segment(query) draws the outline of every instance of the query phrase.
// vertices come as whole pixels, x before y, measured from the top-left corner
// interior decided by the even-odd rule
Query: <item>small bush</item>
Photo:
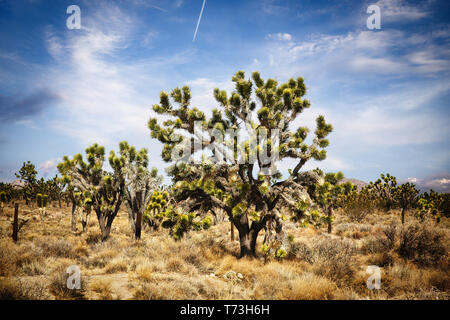
[[[437,262],[448,253],[444,244],[444,234],[439,231],[427,226],[424,226],[415,224],[411,224],[403,228],[400,234],[399,244],[396,250],[400,257],[411,260],[421,266],[428,266]]]
[[[0,300],[37,300],[48,299],[48,294],[46,293],[45,286],[43,282],[35,281],[31,281],[25,282],[17,280],[18,281],[8,280],[2,280],[0,283]]]

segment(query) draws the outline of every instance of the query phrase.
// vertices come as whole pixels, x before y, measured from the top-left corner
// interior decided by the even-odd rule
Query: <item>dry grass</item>
[[[287,258],[282,261],[272,259],[265,263],[262,255],[252,259],[238,259],[239,241],[231,242],[228,222],[213,226],[208,230],[189,234],[187,238],[177,242],[170,238],[165,230],[156,231],[144,229],[142,241],[132,240],[127,214],[121,211],[114,222],[110,239],[102,243],[95,216],[91,218],[88,234],[70,232],[70,208],[50,207],[48,216],[41,222],[36,213],[21,204],[20,216],[31,220],[20,232],[18,244],[10,240],[12,209],[8,207],[0,218],[0,299],[243,299],[450,299],[449,244],[448,240],[450,224],[445,217],[438,226],[430,222],[421,225],[409,216],[405,226],[400,225],[398,213],[373,212],[360,223],[351,222],[348,217],[337,212],[332,235],[312,228],[301,229],[290,223],[285,227],[291,239]],[[68,290],[66,284],[68,275],[65,270],[71,265],[80,266],[82,276],[82,290]],[[378,265],[381,269],[381,289],[372,291],[367,288],[366,282],[369,276],[366,272],[367,265]],[[261,246],[262,234],[256,248]]]

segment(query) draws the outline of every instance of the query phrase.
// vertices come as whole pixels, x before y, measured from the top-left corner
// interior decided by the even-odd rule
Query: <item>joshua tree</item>
[[[28,199],[32,198],[34,194],[34,190],[36,182],[36,178],[37,172],[34,165],[29,161],[25,162],[24,162],[22,167],[21,168],[18,173],[15,173],[15,176],[23,182],[25,183],[24,187],[22,189],[22,194],[27,206],[29,204]]]
[[[85,192],[82,196],[80,193],[80,197],[79,204],[77,207],[79,212],[80,221],[82,225],[82,232],[86,233],[88,230],[89,223],[90,219],[90,215],[92,211],[92,199],[91,199],[89,194],[85,190]]]
[[[156,190],[152,195],[143,216],[143,221],[150,227],[154,228],[155,230],[158,229],[161,222],[165,214],[165,212],[169,207],[168,202],[169,204],[169,192],[165,191]]]
[[[341,197],[347,195],[356,188],[351,182],[339,183],[344,178],[344,174],[341,171],[336,173],[327,173],[325,176],[325,182],[317,187],[317,194],[314,198],[323,210],[326,211],[326,216],[325,220],[328,226],[328,233],[332,233],[332,223],[334,219],[333,214],[333,210],[337,207],[338,201]]]
[[[414,184],[408,182],[396,187],[394,194],[394,198],[398,205],[401,209],[401,221],[404,225],[406,211],[412,208],[416,205],[418,198],[419,190],[416,189]]]
[[[39,193],[36,196],[36,200],[38,207],[39,213],[40,211],[41,220],[43,220],[46,215],[46,210],[48,202],[48,195]]]
[[[12,238],[14,242],[17,242],[18,240],[18,234],[21,229],[29,220],[30,219],[23,219],[18,217],[19,211],[19,204],[17,203],[15,203],[14,215],[12,223],[13,230],[12,234]]]
[[[2,214],[4,209],[5,204],[9,201],[8,200],[7,193],[5,191],[1,191],[0,194],[0,214]]]
[[[147,149],[141,149],[138,153],[134,147],[129,145],[126,141],[120,142],[120,154],[117,156],[112,150],[110,157],[111,166],[114,168],[115,172],[120,172],[120,176],[124,181],[124,199],[129,215],[129,221],[134,235],[136,239],[140,239],[141,235],[142,217],[143,213],[147,206],[154,191],[162,182],[162,176],[158,176],[157,168],[153,168],[150,172],[147,168],[148,164]]]
[[[56,200],[58,201],[58,205],[61,210],[62,207],[61,202],[64,191],[66,187],[66,183],[65,183],[64,179],[58,178],[57,174],[53,179],[47,181],[48,188],[48,192],[52,200]]]
[[[425,217],[430,215],[434,217],[437,223],[439,223],[441,218],[441,213],[446,213],[446,209],[448,212],[448,194],[440,194],[431,189],[429,192],[426,192],[418,198],[416,215],[418,216],[421,221],[424,221]]]
[[[368,187],[377,197],[380,204],[387,212],[394,207],[395,201],[394,196],[397,184],[396,178],[388,173],[386,175],[382,174],[380,175],[381,179],[376,180],[375,183],[371,182]]]
[[[153,106],[155,113],[173,117],[159,125],[157,118],[151,118],[148,124],[152,136],[164,144],[162,158],[168,162],[175,161],[174,165],[168,169],[175,183],[174,197],[180,207],[190,213],[199,209],[218,208],[224,210],[239,232],[241,257],[255,255],[256,240],[261,229],[273,225],[280,235],[282,228],[282,207],[294,215],[303,214],[305,210],[299,210],[299,199],[308,200],[306,178],[311,176],[299,171],[309,159],[322,160],[326,158],[326,148],[329,143],[326,137],[332,130],[332,126],[326,123],[323,116],[319,116],[316,121],[316,128],[311,144],[305,143],[309,131],[307,127],[290,128],[291,123],[310,105],[309,101],[303,98],[306,92],[303,78],[291,79],[287,82],[279,85],[275,79],[263,80],[258,72],[253,72],[251,80],[246,80],[244,72],[239,70],[232,78],[236,88],[228,98],[226,91],[215,88],[213,93],[222,110],[214,109],[210,118],[197,108],[190,108],[191,91],[187,86],[173,89],[170,94],[163,91],[160,95],[160,103]],[[276,162],[286,158],[292,158],[298,161],[285,180],[279,180],[283,177],[276,167]],[[204,156],[202,162],[192,163],[195,159],[196,150]],[[208,149],[212,154],[212,158],[205,159]],[[252,98],[253,91],[260,105]],[[181,131],[184,135],[177,134],[176,130]]]
[[[374,211],[376,207],[376,202],[374,194],[371,191],[368,186],[358,191],[354,187],[349,193],[344,195],[340,197],[339,201],[339,205],[352,221],[362,221],[366,216]]]
[[[94,144],[85,150],[86,154],[87,162],[84,161],[81,154],[75,155],[71,161],[66,155],[62,163],[58,164],[58,169],[63,176],[70,181],[70,184],[82,192],[88,192],[92,201],[92,206],[97,216],[102,236],[103,241],[107,239],[110,233],[112,224],[121,206],[124,192],[124,183],[121,170],[122,168],[121,163],[118,158],[111,155],[109,159],[110,164],[114,171],[113,173],[109,173],[103,170],[105,155],[104,147]]]

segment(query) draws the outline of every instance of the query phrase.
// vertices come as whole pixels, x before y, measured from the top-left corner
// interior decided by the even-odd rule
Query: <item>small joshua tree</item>
[[[70,184],[82,192],[88,192],[92,201],[92,207],[96,214],[102,235],[102,241],[106,240],[109,236],[113,222],[119,210],[122,203],[124,191],[124,182],[121,169],[122,169],[121,162],[111,155],[109,159],[111,167],[115,170],[112,174],[103,170],[105,155],[104,147],[94,144],[86,150],[86,154],[87,162],[84,161],[81,154],[75,155],[71,161],[66,155],[60,164],[58,164],[58,169],[63,176],[70,181]]]
[[[430,192],[426,192],[418,199],[416,212],[416,216],[423,222],[427,216],[433,216],[438,224],[441,218],[441,212],[445,212],[449,208],[444,208],[442,204],[445,204],[446,196],[448,194],[440,194],[434,191],[435,190],[430,190]]]
[[[189,215],[181,215],[181,223],[190,219],[190,213],[200,209],[223,209],[239,232],[241,256],[255,256],[256,242],[259,232],[270,225],[274,225],[280,235],[282,231],[282,212],[288,211],[297,214],[298,199],[307,193],[301,169],[309,159],[324,160],[329,142],[326,137],[332,130],[332,126],[326,123],[324,116],[319,116],[316,121],[317,126],[311,144],[307,144],[306,140],[309,130],[305,127],[289,128],[304,109],[311,107],[309,101],[303,98],[306,92],[303,78],[291,79],[287,82],[280,84],[274,79],[263,80],[258,72],[254,72],[251,79],[246,80],[244,71],[238,71],[232,78],[236,89],[228,96],[226,91],[222,91],[216,88],[213,93],[222,110],[214,109],[210,118],[197,108],[190,107],[191,93],[189,87],[175,88],[169,93],[163,91],[160,95],[160,103],[153,106],[155,113],[173,117],[159,125],[157,118],[151,118],[148,124],[152,137],[163,143],[162,159],[168,162],[176,162],[168,170],[175,183],[174,199]],[[276,168],[276,163],[285,158],[291,158],[298,161],[287,179],[280,181],[282,175]],[[204,156],[202,162],[192,164],[193,156],[197,151]],[[208,150],[212,153],[212,159],[205,159]],[[235,133],[244,132],[240,139]],[[259,103],[253,99],[253,92]],[[180,130],[184,135],[176,133]]]
[[[324,219],[327,224],[328,228],[328,233],[332,233],[332,223],[334,219],[333,214],[334,209],[337,207],[339,199],[343,196],[347,195],[356,188],[351,182],[339,183],[344,178],[344,174],[341,171],[336,173],[327,173],[325,176],[325,181],[317,186],[317,194],[314,198],[321,208],[326,212],[326,216]]]
[[[38,208],[40,215],[42,221],[47,214],[47,212],[46,212],[48,201],[48,195],[39,193],[36,196],[36,200],[38,207]]]
[[[49,195],[52,200],[58,201],[58,205],[60,209],[62,208],[61,201],[66,187],[66,183],[64,179],[60,178],[56,175],[53,179],[47,181],[47,187]]]
[[[154,228],[155,230],[158,229],[161,222],[166,214],[165,211],[169,209],[169,193],[166,191],[155,190],[150,200],[144,213],[143,219],[144,223],[150,227]],[[170,210],[174,209],[170,206]]]
[[[129,145],[126,141],[120,142],[120,154],[116,156],[113,150],[110,155],[110,162],[116,172],[120,172],[122,180],[124,178],[124,199],[129,215],[129,221],[134,235],[136,239],[140,239],[141,235],[142,217],[145,209],[146,209],[154,190],[162,183],[162,176],[159,176],[156,168],[153,168],[150,172],[147,168],[148,164],[148,157],[146,149],[142,149],[138,152],[134,147]]]
[[[416,189],[414,184],[408,182],[401,185],[397,187],[394,193],[394,198],[397,204],[401,209],[401,221],[404,225],[406,211],[413,208],[417,203],[418,198],[419,190]]]
[[[379,176],[382,177],[374,182],[370,182],[368,186],[369,190],[374,193],[377,197],[377,199],[381,207],[388,211],[394,207],[395,203],[395,191],[397,186],[397,182],[395,177],[387,173],[386,175],[382,174]]]
[[[90,197],[89,193],[85,191],[80,200],[79,211],[80,223],[81,221],[82,227],[82,232],[85,233],[88,231],[89,221],[90,221],[90,217],[92,210],[92,200]]]
[[[5,204],[9,201],[8,200],[7,193],[5,191],[1,191],[0,194],[0,214],[2,214],[4,209]]]
[[[36,178],[37,172],[34,165],[29,161],[25,162],[24,162],[22,167],[21,168],[18,173],[15,173],[15,176],[23,182],[25,183],[25,184],[22,189],[22,194],[27,206],[29,203],[29,199],[33,197],[36,183]]]

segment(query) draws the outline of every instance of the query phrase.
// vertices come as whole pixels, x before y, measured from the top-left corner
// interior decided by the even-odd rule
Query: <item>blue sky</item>
[[[192,104],[206,111],[218,106],[212,97],[213,87],[232,90],[231,76],[238,70],[261,72],[263,78],[273,77],[281,81],[300,76],[304,77],[312,107],[303,113],[299,123],[312,127],[316,116],[323,113],[335,129],[331,135],[327,161],[308,164],[306,170],[318,166],[328,171],[341,170],[349,177],[367,181],[376,179],[381,172],[389,172],[403,181],[408,179],[445,191],[450,191],[450,112],[450,40],[449,1],[421,1],[284,1],[266,0],[232,1],[207,1],[195,41],[192,41],[203,0],[118,0],[114,1],[54,0],[0,0],[0,180],[11,181],[23,162],[29,160],[36,164],[42,176],[50,177],[56,173],[55,166],[63,156],[78,153],[94,142],[102,143],[109,150],[117,150],[119,141],[126,140],[137,147],[149,148],[151,165],[163,169],[167,165],[160,160],[161,145],[150,138],[146,123],[151,114],[151,105],[159,102],[159,92],[187,84],[193,91]],[[381,11],[381,30],[369,30],[366,25],[367,6],[377,4]],[[70,30],[66,27],[67,7],[74,4],[81,8],[81,30]]]

